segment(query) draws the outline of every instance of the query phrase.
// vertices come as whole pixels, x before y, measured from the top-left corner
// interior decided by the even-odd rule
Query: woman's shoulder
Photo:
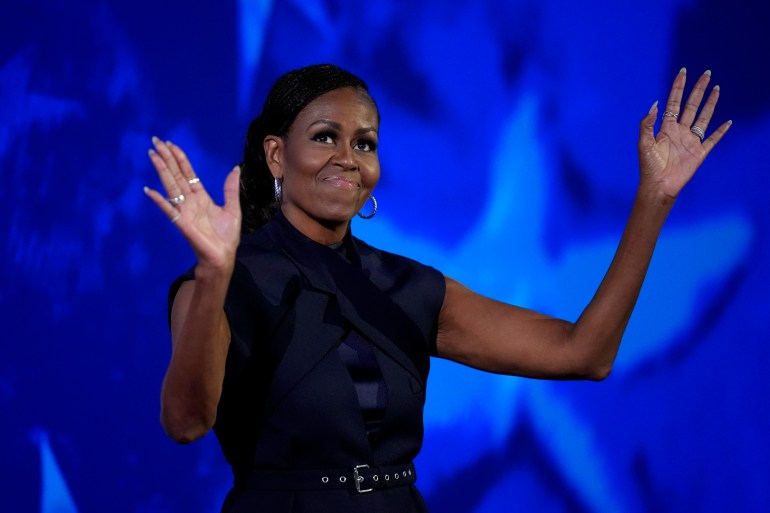
[[[353,239],[357,250],[362,259],[366,259],[380,261],[383,266],[401,268],[432,273],[436,273],[443,276],[439,271],[430,265],[419,261],[410,257],[379,248],[375,247],[364,241],[354,236]]]
[[[431,266],[409,257],[372,246],[360,239],[354,238],[355,245],[361,261],[362,266],[371,281],[382,290],[405,297],[411,296],[410,301],[418,298],[427,303],[440,306],[443,302],[445,289],[445,278],[442,272]]]

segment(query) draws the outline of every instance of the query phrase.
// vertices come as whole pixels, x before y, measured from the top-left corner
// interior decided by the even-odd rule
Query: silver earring
[[[274,188],[275,200],[276,202],[280,202],[282,193],[282,187],[281,182],[278,178],[274,178]]]
[[[375,216],[378,206],[377,202],[374,196],[370,194],[369,198],[372,202],[373,206],[371,213],[367,215],[363,215],[360,211],[356,214],[363,219],[370,219]]]

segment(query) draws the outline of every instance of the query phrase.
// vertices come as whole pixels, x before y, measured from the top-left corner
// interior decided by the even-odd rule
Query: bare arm
[[[170,198],[178,198],[174,204],[156,191],[149,189],[144,190],[185,236],[196,254],[198,261],[195,271],[195,280],[183,283],[175,298],[171,314],[172,354],[161,392],[161,423],[170,437],[181,443],[188,443],[206,434],[214,424],[224,376],[225,363],[230,341],[230,331],[224,311],[224,302],[232,273],[240,234],[240,212],[238,192],[239,169],[234,169],[225,180],[225,204],[222,208],[215,205],[197,178],[186,156],[179,147],[153,138],[154,150],[150,150],[150,157]]]
[[[608,375],[639,292],[660,230],[671,202],[645,195],[640,191],[629,221],[613,261],[594,297],[577,321],[572,323],[489,299],[448,278],[444,305],[440,316],[438,346],[439,356],[493,372],[542,378],[567,378],[602,379]]]
[[[225,365],[230,339],[230,331],[223,308],[230,276],[222,273],[200,271],[198,267],[195,280],[182,283],[175,299],[171,314],[172,354],[161,391],[161,422],[168,435],[180,443],[188,443],[205,435],[215,423],[217,407],[221,395]]]
[[[596,293],[577,321],[573,323],[495,301],[475,293],[452,279],[448,279],[444,304],[439,319],[438,356],[493,372],[543,378],[566,378],[603,379],[609,374],[645,276],[662,226],[678,194],[710,151],[731,125],[728,121],[702,143],[689,129],[693,123],[704,130],[708,127],[720,90],[713,88],[696,122],[695,117],[711,75],[707,72],[698,80],[678,121],[673,115],[664,116],[659,136],[654,137],[653,128],[657,114],[657,102],[642,121],[639,141],[640,183],[632,211],[614,258]],[[682,70],[675,79],[666,108],[668,112],[679,113],[686,74]]]

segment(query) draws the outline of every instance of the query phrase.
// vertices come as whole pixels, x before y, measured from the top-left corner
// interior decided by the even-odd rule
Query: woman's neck
[[[349,230],[350,220],[337,221],[319,220],[313,218],[303,212],[296,209],[282,207],[281,211],[286,220],[298,231],[310,239],[322,245],[330,245],[338,243],[342,241]]]

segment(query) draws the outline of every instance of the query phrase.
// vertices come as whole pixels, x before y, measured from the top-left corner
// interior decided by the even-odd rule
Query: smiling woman
[[[362,80],[333,65],[316,65],[290,72],[277,80],[258,118],[250,124],[242,170],[236,167],[225,180],[225,206],[215,206],[180,147],[154,138],[150,156],[169,197],[147,188],[147,193],[187,238],[198,259],[196,267],[173,283],[169,296],[173,352],[163,386],[161,420],[169,436],[182,443],[193,441],[213,428],[236,479],[222,511],[367,512],[423,512],[427,509],[415,485],[416,475],[412,461],[422,446],[422,419],[430,356],[437,356],[490,372],[551,379],[603,379],[609,374],[664,221],[677,196],[731,124],[725,123],[704,140],[719,94],[718,87],[705,95],[711,72],[701,75],[682,109],[686,72],[682,69],[674,81],[657,137],[652,130],[658,113],[657,101],[641,121],[639,144],[640,178],[636,200],[613,262],[590,303],[575,324],[487,298],[419,262],[373,248],[351,234],[350,221],[365,204],[379,180],[378,141],[379,113]]]
[[[264,141],[266,159],[272,175],[281,185],[281,208],[288,220],[303,234],[323,244],[330,244],[342,241],[351,218],[361,209],[379,180],[380,170],[376,151],[379,117],[375,104],[364,90],[345,87],[323,94],[311,102],[300,112],[284,136],[268,135]]]

